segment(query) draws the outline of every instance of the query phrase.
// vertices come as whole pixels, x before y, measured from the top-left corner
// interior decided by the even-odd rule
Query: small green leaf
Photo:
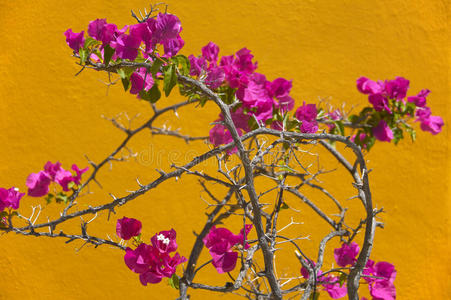
[[[123,83],[124,91],[127,91],[129,87],[130,83],[130,80],[126,78],[122,79],[121,78],[122,85]]]
[[[371,107],[365,107],[360,113],[359,115],[363,117],[365,115],[372,113],[374,109]]]
[[[163,89],[165,93],[165,95],[167,98],[175,85],[176,85],[177,81],[176,70],[174,66],[175,65],[170,65],[164,73],[164,82]]]
[[[134,67],[125,67],[120,69],[119,70],[118,68],[117,73],[120,77],[125,91],[127,91],[129,87],[130,83],[130,78],[133,73],[135,69]]]
[[[178,290],[179,288],[179,277],[175,274],[173,274],[171,278],[168,279],[168,284],[172,287]]]
[[[355,122],[356,124],[359,118],[357,115],[350,115],[348,118],[350,122],[355,124]]]
[[[163,63],[164,62],[158,59],[156,59],[152,65],[150,69],[151,73],[154,79],[155,78],[156,78],[157,73],[160,72],[160,69]]]
[[[287,209],[289,209],[289,207],[286,202],[283,202],[281,206],[280,205],[280,210]]]
[[[86,49],[80,49],[79,53],[80,57],[80,64],[84,64],[86,61],[88,57],[89,51]]]
[[[64,202],[65,204],[69,201],[69,197],[65,194],[61,192],[57,194],[55,198],[56,202],[59,203]]]
[[[396,127],[392,129],[393,133],[393,136],[394,144],[397,145],[399,141],[403,138],[403,130],[397,127]]]
[[[189,60],[186,56],[182,55],[178,55],[176,56],[178,64],[182,67],[180,69],[182,74],[184,75],[188,75],[190,71],[190,64]]]
[[[52,199],[55,197],[52,193],[49,193],[45,198],[45,199],[48,205],[49,204],[50,204]]]
[[[336,121],[332,122],[334,123],[338,131],[338,134],[343,136],[345,135],[345,131],[344,126],[342,122],[343,121]]]
[[[150,102],[153,103],[157,102],[161,97],[161,93],[158,87],[158,84],[155,82],[151,89],[149,91],[141,90],[139,94],[141,98],[142,99]]]
[[[104,48],[104,65],[107,66],[108,66],[111,59],[115,51],[115,49],[111,48],[107,43]]]

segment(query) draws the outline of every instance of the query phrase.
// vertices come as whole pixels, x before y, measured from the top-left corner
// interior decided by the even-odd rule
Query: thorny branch
[[[58,218],[38,223],[39,213],[28,218],[22,217],[28,224],[18,228],[10,218],[8,226],[0,230],[31,236],[59,237],[67,239],[66,244],[75,240],[81,240],[96,247],[105,244],[125,251],[125,246],[112,240],[92,236],[87,233],[88,222],[81,222],[81,234],[69,234],[62,231],[56,232],[56,227],[64,222],[80,217],[97,214],[103,212],[114,213],[116,207],[123,205],[156,188],[162,183],[171,178],[179,178],[183,174],[200,177],[202,188],[216,204],[208,206],[214,209],[209,213],[200,233],[196,235],[186,268],[180,281],[180,299],[189,299],[188,289],[204,289],[217,292],[229,293],[241,289],[249,299],[282,299],[283,295],[294,293],[302,293],[302,299],[308,299],[311,293],[316,293],[317,283],[316,273],[323,264],[326,243],[335,236],[349,236],[351,241],[359,230],[364,229],[364,242],[356,264],[351,270],[347,284],[349,298],[354,300],[358,299],[359,278],[371,251],[376,223],[374,218],[378,211],[374,212],[369,185],[368,171],[361,149],[347,138],[342,136],[323,133],[311,134],[281,131],[265,128],[259,128],[240,136],[231,118],[230,109],[217,95],[201,82],[178,74],[179,82],[194,87],[219,107],[224,118],[224,124],[232,134],[233,142],[207,151],[181,166],[171,165],[172,171],[158,170],[159,176],[147,184],[138,183],[139,188],[122,197],[112,196],[113,200],[101,205],[71,212],[77,205],[76,200],[80,194],[92,181],[97,182],[98,171],[109,163],[126,159],[117,156],[123,150],[131,151],[127,147],[131,139],[140,132],[147,129],[152,133],[181,139],[186,142],[203,141],[208,137],[194,137],[164,128],[155,127],[154,122],[162,115],[188,105],[196,104],[197,100],[180,102],[160,109],[153,104],[152,109],[153,115],[145,122],[134,129],[122,125],[115,119],[111,119],[112,124],[125,134],[125,138],[111,153],[98,163],[88,160],[94,171],[73,194]],[[211,262],[209,260],[196,269],[203,247],[203,240],[213,226],[221,223],[233,215],[239,215],[253,223],[257,234],[257,240],[249,240],[248,244],[255,244],[249,249],[242,252],[241,268],[233,282],[220,286],[215,286],[193,282],[197,273]],[[322,145],[349,172],[356,188],[358,196],[365,208],[366,216],[354,229],[344,223],[347,208],[320,183],[314,181],[324,173],[318,166],[317,171],[311,170],[315,164],[306,164],[297,155],[303,145],[311,146]],[[315,267],[312,259],[305,256],[298,242],[299,237],[283,237],[278,233],[288,226],[279,229],[278,221],[285,198],[292,194],[332,227],[333,231],[321,241]],[[310,277],[306,280],[299,276],[292,277],[286,280],[276,271],[275,256],[280,238],[294,246],[300,263],[308,270]],[[326,214],[316,203],[299,190],[307,186],[318,190],[331,200],[339,211],[337,215]],[[98,63],[88,62],[88,67],[99,71],[116,72],[120,67],[128,66],[149,68],[151,64],[126,62],[111,63],[108,67]],[[201,163],[212,158],[218,161],[218,173],[214,175],[194,169]],[[352,164],[335,148],[327,142],[336,142],[344,145],[352,150],[356,158]],[[260,177],[269,178],[274,182],[274,186],[257,193],[255,180]],[[239,160],[233,168],[228,167],[226,152],[235,147],[237,147]],[[227,188],[227,193],[220,201],[206,184]],[[264,265],[263,269],[258,269],[254,254],[261,249]],[[263,203],[263,199],[270,197],[273,190],[278,192],[273,204]],[[258,138],[263,136],[274,139],[271,143],[259,143]],[[150,16],[151,12],[140,18],[134,16],[140,23]],[[288,179],[298,180],[299,184],[293,186],[288,183]],[[300,282],[291,287],[285,288],[291,281]],[[285,161],[288,154],[292,161]],[[292,220],[289,225],[298,224]],[[47,228],[48,232],[41,230]]]

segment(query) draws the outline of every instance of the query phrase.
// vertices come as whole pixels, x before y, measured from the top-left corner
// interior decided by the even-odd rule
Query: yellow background
[[[303,101],[315,102],[319,97],[332,97],[333,101],[365,105],[367,100],[355,90],[355,79],[363,75],[373,79],[387,79],[403,76],[411,80],[411,95],[423,88],[433,91],[427,100],[435,114],[449,121],[449,1],[439,0],[371,0],[201,1],[169,1],[170,11],[181,18],[185,42],[183,54],[199,53],[201,47],[211,40],[218,44],[223,55],[228,55],[245,46],[252,50],[261,71],[271,80],[280,76],[293,80],[292,94],[299,105]],[[47,160],[61,161],[66,169],[72,164],[87,165],[84,154],[96,162],[113,150],[123,136],[100,116],[110,117],[125,111],[131,116],[141,112],[134,125],[140,124],[149,113],[149,106],[123,91],[119,84],[111,87],[108,93],[101,81],[106,81],[105,74],[87,70],[77,77],[72,76],[79,70],[62,33],[69,27],[75,32],[86,29],[90,20],[105,17],[120,27],[133,22],[129,11],[147,6],[149,1],[8,1],[0,0],[0,97],[2,113],[0,120],[0,186],[8,188],[13,185],[25,190],[25,179],[29,173],[39,171]],[[372,257],[394,263],[398,272],[395,282],[399,299],[449,299],[451,291],[449,237],[449,140],[447,127],[437,137],[419,131],[416,144],[406,140],[397,145],[379,143],[368,156],[374,201],[378,207],[385,207],[386,213],[382,216],[386,228],[377,230]],[[136,276],[125,267],[121,252],[107,247],[85,247],[76,253],[80,243],[64,244],[63,240],[8,235],[0,237],[1,255],[0,299],[174,299],[177,293],[163,283],[142,288]],[[199,198],[200,188],[195,180],[186,178],[182,183],[169,182],[117,211],[117,217],[132,216],[141,219],[148,238],[157,231],[173,227],[177,230],[180,253],[187,255],[193,242],[192,230],[199,231],[205,205]],[[146,183],[156,176],[155,168],[168,169],[167,156],[170,150],[202,152],[208,148],[202,144],[173,143],[171,139],[152,137],[145,131],[130,146],[141,155],[128,164],[114,164],[112,171],[104,170],[99,175],[103,191],[93,184],[90,189],[96,194],[80,199],[80,207],[108,201],[107,191],[119,195],[136,188],[135,177]],[[188,122],[178,124],[170,114],[162,121],[196,135],[205,135],[218,112],[212,105],[203,110],[189,109],[180,113]],[[92,226],[92,233],[114,236],[115,216],[108,223],[103,213]],[[23,215],[29,214],[31,204],[44,203],[26,196],[21,203]],[[193,293],[194,299],[221,299],[219,294]],[[54,204],[44,210],[43,215],[56,216],[59,206]],[[163,157],[161,162],[148,159],[154,153]],[[76,220],[74,225],[63,227],[75,231],[80,221]],[[181,101],[180,96],[175,95],[164,101]]]

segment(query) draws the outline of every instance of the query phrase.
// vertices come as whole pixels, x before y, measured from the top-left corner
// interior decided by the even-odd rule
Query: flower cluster
[[[24,193],[20,193],[18,188],[14,187],[12,187],[8,189],[2,188],[0,188],[0,212],[2,212],[5,208],[18,209],[19,207],[20,199],[25,195]]]
[[[268,81],[265,75],[255,72],[257,68],[257,62],[253,62],[253,55],[246,47],[238,51],[233,55],[218,57],[219,47],[210,41],[202,50],[202,56],[189,55],[190,67],[190,74],[204,81],[207,86],[221,94],[226,96],[223,100],[229,103],[236,101],[240,103],[232,113],[232,117],[239,134],[248,131],[254,127],[269,125],[273,128],[278,129],[284,128],[282,121],[285,114],[294,108],[294,100],[290,95],[293,81],[282,78],[278,78],[272,81]],[[315,132],[319,129],[316,122],[317,110],[315,104],[303,105],[296,112],[297,123],[301,132]],[[217,124],[210,130],[210,141],[216,146],[227,143],[232,141],[230,134],[223,124]],[[216,122],[224,121],[221,114]]]
[[[376,263],[369,259],[363,271],[364,279],[368,282],[370,293],[374,300],[394,300],[396,297],[396,292],[394,284],[396,273],[394,265],[383,261]],[[342,283],[345,283],[339,277],[329,274],[324,277],[322,270],[317,270],[317,282],[323,286],[332,299],[338,299],[346,296],[347,292],[346,286]],[[356,262],[360,248],[357,243],[353,242],[349,244],[343,243],[341,247],[334,249],[334,258],[338,265],[343,268],[353,266]],[[301,269],[301,273],[304,278],[308,278],[309,274],[306,268],[302,267]]]
[[[139,274],[140,282],[145,286],[149,283],[160,283],[163,277],[171,278],[175,274],[177,266],[182,263],[187,261],[185,257],[180,256],[178,252],[171,256],[171,253],[177,251],[176,234],[174,228],[169,231],[162,231],[154,235],[151,239],[151,244],[142,243],[138,238],[139,245],[133,250],[127,247],[124,261],[128,268],[134,272]],[[139,235],[141,228],[141,222],[135,219],[125,218],[118,220],[116,228],[118,236],[126,240]]]
[[[357,89],[362,93],[368,95],[368,99],[374,109],[375,113],[368,110],[364,112],[369,115],[368,124],[372,128],[370,132],[366,132],[364,139],[372,133],[377,140],[388,142],[395,140],[396,143],[402,136],[402,126],[413,135],[415,131],[402,119],[405,117],[411,117],[415,116],[417,121],[421,123],[421,129],[429,132],[435,135],[439,133],[444,123],[441,117],[437,116],[432,116],[430,108],[426,106],[426,98],[431,91],[425,89],[421,91],[415,96],[406,97],[409,86],[409,80],[402,77],[396,77],[394,80],[376,81],[371,80],[365,77],[360,77],[357,81]],[[357,141],[364,141],[361,137]]]
[[[49,188],[52,181],[58,184],[62,187],[63,191],[69,191],[73,187],[80,184],[82,175],[84,173],[90,168],[88,167],[81,169],[75,164],[72,165],[72,169],[75,173],[71,173],[71,172],[62,168],[60,162],[57,162],[54,164],[49,161],[45,164],[44,169],[36,173],[31,173],[26,180],[26,184],[28,188],[28,195],[34,197],[41,197],[47,195],[49,192]]]
[[[249,246],[246,242],[247,237],[253,226],[247,223],[237,236],[231,232],[231,231],[225,228],[217,228],[213,226],[207,236],[203,240],[204,244],[209,250],[209,252],[212,257],[212,263],[218,272],[219,273],[224,273],[232,271],[236,266],[236,262],[239,254],[235,250],[235,245],[240,245],[248,250]]]
[[[160,13],[156,16],[148,19],[144,22],[125,26],[121,29],[118,29],[117,25],[112,23],[107,23],[106,19],[97,19],[89,23],[87,32],[89,36],[85,39],[83,31],[76,33],[72,32],[72,29],[68,29],[65,33],[67,43],[82,60],[82,64],[88,59],[95,63],[102,62],[107,66],[111,60],[118,62],[122,60],[153,62],[155,57],[162,58],[170,58],[176,55],[184,45],[184,42],[180,35],[182,28],[181,23],[177,16],[165,13]],[[136,70],[129,70],[131,74],[125,74],[124,70],[117,71],[127,83],[124,83],[124,87],[127,91],[130,81],[131,83],[130,94],[136,94],[138,98],[141,98],[140,91],[148,92],[155,84],[152,74],[145,68],[139,68]],[[164,47],[161,56],[158,50],[159,46]]]
[[[369,286],[370,293],[374,300],[396,300],[396,290],[394,285],[394,281],[396,276],[396,271],[394,265],[385,261],[381,261],[376,263],[370,259],[369,259],[363,271],[363,275],[367,275],[363,278],[368,282]]]
[[[106,19],[97,19],[89,23],[87,32],[90,37],[102,43],[100,48],[103,59],[106,46],[116,50],[113,59],[119,58],[122,59],[135,60],[139,54],[145,57],[155,52],[158,45],[162,45],[164,50],[163,57],[173,57],[184,45],[184,40],[179,36],[182,29],[180,21],[176,15],[159,13],[155,18],[149,18],[144,22],[136,24],[124,26],[122,29],[118,29],[117,24],[107,23]],[[77,33],[72,32],[72,29],[68,29],[65,33],[67,44],[77,53],[84,47],[85,43],[84,31]],[[145,49],[140,48],[142,43],[145,47]]]

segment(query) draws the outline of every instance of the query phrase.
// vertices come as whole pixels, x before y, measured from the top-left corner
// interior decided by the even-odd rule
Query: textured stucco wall
[[[365,102],[365,98],[356,92],[354,80],[362,75],[377,79],[403,76],[411,80],[412,94],[425,87],[433,91],[428,100],[434,112],[449,122],[449,30],[448,26],[449,0],[371,0],[201,1],[168,1],[171,11],[180,17],[184,29],[182,35],[186,42],[183,54],[199,53],[201,47],[211,40],[220,46],[222,54],[229,54],[244,46],[253,50],[261,71],[273,79],[281,75],[294,81],[292,93],[299,105],[303,100],[316,102],[318,95],[353,104]],[[146,6],[149,1],[57,1],[53,0],[19,1],[0,0],[0,102],[2,110],[0,121],[0,187],[16,185],[25,190],[25,178],[30,172],[39,170],[47,160],[61,160],[67,168],[72,162],[85,166],[84,154],[97,161],[112,150],[122,137],[100,115],[111,116],[124,111],[132,115],[142,111],[141,121],[147,114],[148,106],[123,92],[120,86],[113,86],[108,93],[99,80],[104,80],[104,73],[84,72],[78,77],[73,76],[78,70],[65,43],[63,33],[69,26],[75,31],[84,30],[90,20],[103,16],[120,26],[133,22],[128,11]],[[369,155],[374,200],[378,207],[384,206],[387,212],[383,217],[387,228],[377,231],[373,257],[395,263],[398,273],[396,283],[399,299],[449,299],[451,291],[449,237],[449,173],[451,166],[448,158],[449,126],[436,138],[420,131],[415,145],[407,140],[398,145],[378,144]],[[136,276],[124,266],[121,253],[105,247],[94,249],[88,246],[79,252],[73,250],[81,244],[64,245],[63,241],[10,235],[0,237],[1,255],[0,299],[166,299],[175,298],[176,293],[163,283],[145,288],[141,286]],[[169,183],[157,193],[153,192],[119,210],[118,215],[135,216],[142,219],[149,235],[158,230],[173,227],[178,231],[181,252],[187,253],[193,241],[192,229],[197,229],[203,218],[201,211],[205,205],[199,199],[199,188],[193,179],[184,185]],[[142,154],[141,160],[127,165],[115,165],[113,172],[103,171],[100,175],[105,190],[92,186],[96,194],[80,201],[83,206],[107,200],[107,190],[120,194],[135,187],[134,179],[138,174],[143,183],[155,177],[154,167],[164,167],[164,162],[150,161],[145,154],[159,152],[163,158],[170,149],[203,151],[206,145],[194,145],[190,148],[163,138],[150,138],[146,132],[131,146]],[[195,135],[204,135],[218,112],[211,105],[203,112],[191,110],[181,113],[191,121],[182,125]],[[101,215],[94,231],[113,234],[115,222]],[[25,198],[22,203],[24,214],[29,213],[33,199]],[[220,299],[218,295],[199,293],[193,299]],[[57,215],[55,204],[44,211],[50,215]]]

